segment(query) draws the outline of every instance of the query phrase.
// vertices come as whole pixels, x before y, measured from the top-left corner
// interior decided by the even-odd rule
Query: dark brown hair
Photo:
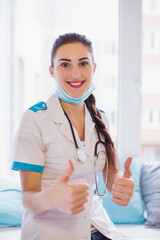
[[[87,107],[89,111],[93,117],[95,123],[98,129],[98,130],[104,138],[105,143],[106,153],[107,154],[109,167],[117,171],[119,167],[118,164],[115,154],[115,151],[114,144],[103,121],[101,117],[101,115],[100,111],[96,108],[95,99],[94,95],[92,93],[85,101]]]
[[[91,94],[85,101],[87,107],[90,113],[93,117],[96,125],[97,125],[98,130],[103,137],[104,137],[106,152],[108,159],[108,161],[109,167],[115,169],[113,170],[117,170],[118,169],[117,162],[115,154],[114,144],[103,121],[102,121],[100,112],[99,111],[96,107],[95,102],[95,98],[93,94]],[[85,35],[81,35],[76,33],[67,33],[63,35],[61,35],[59,36],[54,43],[52,48],[51,55],[51,66],[53,66],[53,62],[57,49],[61,46],[68,43],[73,43],[77,42],[81,43],[87,47],[88,47],[92,57],[92,61],[94,62],[94,58],[92,45],[91,41],[87,39]]]
[[[92,42],[88,39],[87,39],[85,35],[81,35],[77,33],[67,33],[63,35],[60,35],[55,41],[52,48],[51,55],[51,66],[53,66],[53,62],[57,49],[61,46],[65,44],[71,43],[75,43],[77,42],[81,43],[87,47],[88,47],[88,48],[90,52],[92,57],[92,61],[94,62],[93,50],[92,46]]]

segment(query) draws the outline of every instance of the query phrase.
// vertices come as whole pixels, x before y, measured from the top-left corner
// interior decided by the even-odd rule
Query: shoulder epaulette
[[[97,107],[97,109],[101,112],[106,113],[104,111]]]
[[[39,102],[28,109],[31,110],[34,112],[36,112],[40,110],[46,110],[47,108],[47,106],[45,102],[41,101],[42,102]]]

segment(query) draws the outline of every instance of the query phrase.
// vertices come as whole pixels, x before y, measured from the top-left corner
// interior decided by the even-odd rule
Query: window
[[[97,69],[95,76],[95,83],[96,89],[95,93],[97,101],[97,106],[104,110],[109,119],[111,134],[115,142],[117,137],[117,119],[118,59],[118,55],[119,7],[118,0],[94,0],[84,0],[78,1],[72,0],[46,1],[34,1],[18,0],[14,1],[2,1],[4,6],[1,6],[1,23],[0,36],[4,36],[5,32],[5,39],[0,43],[1,55],[0,63],[4,64],[3,58],[5,61],[4,69],[8,70],[0,75],[6,88],[10,90],[5,98],[5,102],[10,106],[1,119],[1,125],[4,129],[1,134],[8,140],[4,141],[2,137],[0,146],[5,145],[5,149],[1,154],[1,159],[3,159],[3,165],[1,169],[10,172],[13,139],[21,117],[23,112],[29,107],[39,101],[45,101],[54,91],[56,87],[54,81],[49,75],[48,68],[50,64],[50,54],[53,42],[57,36],[66,32],[77,32],[81,34],[85,34],[93,43],[94,52]],[[8,53],[3,52],[7,42]],[[4,92],[0,88],[0,96]]]
[[[142,78],[142,93],[143,105],[142,128],[142,154],[143,162],[149,162],[160,161],[160,157],[159,153],[160,149],[160,127],[159,120],[160,98],[160,84],[159,80],[160,72],[160,1],[152,0],[148,1],[143,1],[143,31],[144,35],[143,42],[143,55]]]
[[[159,15],[160,7],[160,1],[158,0],[143,0],[143,12],[145,16],[155,16]]]

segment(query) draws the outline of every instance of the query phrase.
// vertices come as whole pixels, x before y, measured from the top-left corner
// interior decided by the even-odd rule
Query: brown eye
[[[69,64],[65,62],[66,63],[62,63],[61,66],[62,67],[64,68],[69,67]]]
[[[82,66],[86,66],[90,64],[86,61],[82,62],[81,63]]]

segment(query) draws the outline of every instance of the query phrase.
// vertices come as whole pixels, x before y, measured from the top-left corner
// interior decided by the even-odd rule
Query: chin
[[[79,92],[76,93],[75,91],[74,94],[72,91],[72,93],[68,91],[67,94],[72,97],[75,98],[80,98],[86,93],[84,92],[79,93],[81,92],[77,93]]]
[[[75,95],[71,94],[73,95],[68,94],[72,97],[75,98],[79,98],[83,97],[84,93],[82,94],[77,94],[79,95],[75,94],[77,95],[73,94]]]

